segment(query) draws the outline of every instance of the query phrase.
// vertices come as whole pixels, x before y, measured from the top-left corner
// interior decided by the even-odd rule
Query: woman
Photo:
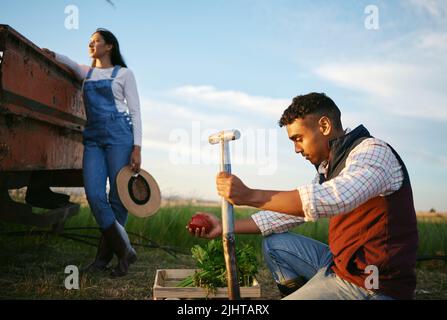
[[[100,227],[102,232],[95,261],[88,266],[84,271],[106,271],[114,253],[118,256],[118,265],[112,270],[111,277],[126,276],[130,264],[136,261],[137,257],[135,251],[132,247],[124,227],[128,216],[127,211],[119,199],[115,182],[116,177],[120,169],[129,164],[136,173],[140,170],[142,133],[139,100],[135,78],[132,71],[128,69],[121,55],[118,40],[110,31],[103,29],[98,29],[92,34],[89,44],[89,52],[92,59],[92,66],[79,65],[66,57],[55,53],[47,49],[42,50],[51,55],[58,61],[72,69],[79,78],[83,80],[83,98],[86,111],[87,121],[83,135],[84,152],[83,157],[83,174],[85,190],[88,202],[96,220]],[[106,187],[107,178],[109,179],[110,191],[107,200]]]

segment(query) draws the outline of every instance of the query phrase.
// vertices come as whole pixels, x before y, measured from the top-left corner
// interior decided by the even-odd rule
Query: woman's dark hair
[[[296,96],[293,100],[291,105],[285,110],[279,122],[279,126],[282,127],[291,124],[298,118],[304,118],[306,115],[313,114],[321,116],[327,116],[332,122],[335,128],[340,129],[342,128],[341,119],[341,113],[334,101],[323,93],[317,93],[313,92],[308,94]]]
[[[119,65],[122,67],[126,67],[127,69],[127,66],[120,52],[119,43],[117,39],[114,35],[113,33],[106,29],[100,28],[99,28],[93,33],[99,33],[103,38],[106,44],[112,45],[113,46],[111,52],[111,62],[113,66]],[[95,59],[92,64],[92,67],[94,67],[95,61]]]

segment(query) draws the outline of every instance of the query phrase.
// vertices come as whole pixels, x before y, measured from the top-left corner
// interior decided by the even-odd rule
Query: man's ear
[[[327,117],[326,116],[322,116],[319,120],[319,128],[321,133],[325,136],[331,135],[330,134],[332,130],[332,124],[331,120]]]

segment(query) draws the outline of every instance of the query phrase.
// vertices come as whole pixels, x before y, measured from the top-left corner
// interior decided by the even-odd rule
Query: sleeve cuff
[[[264,214],[265,216],[264,211],[259,211],[251,215],[251,217],[260,230],[262,235],[263,236],[267,236],[274,232],[273,231],[271,228],[266,227],[265,219]]]
[[[302,186],[297,188],[298,191],[300,195],[302,206],[302,208],[304,212],[304,221],[308,222],[312,222],[317,221],[319,217],[316,211],[315,205],[314,192],[314,187],[313,183],[308,185]]]

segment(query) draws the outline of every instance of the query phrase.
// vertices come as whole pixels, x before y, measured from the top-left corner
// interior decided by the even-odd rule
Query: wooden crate
[[[194,273],[197,269],[157,269],[153,290],[153,296],[154,300],[171,299],[203,299],[228,298],[228,291],[227,287],[217,288],[216,292],[207,292],[206,288],[194,287],[176,287],[178,283]],[[255,278],[251,287],[240,287],[241,298],[261,298],[261,289],[259,284]]]

